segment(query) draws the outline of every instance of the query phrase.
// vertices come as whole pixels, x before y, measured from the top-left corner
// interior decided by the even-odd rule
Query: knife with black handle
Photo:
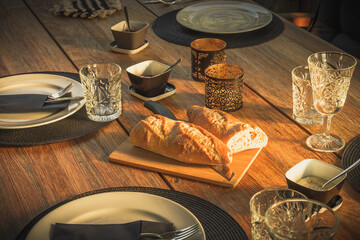
[[[161,104],[151,100],[149,101],[144,102],[144,106],[153,112],[153,113],[161,115],[169,118],[174,120],[178,120],[177,119],[173,113],[167,108]]]
[[[174,120],[178,120],[172,112],[167,108],[163,105],[157,102],[153,101],[146,101],[145,103],[144,101],[144,106],[153,112],[153,113],[161,115],[169,118]],[[228,166],[224,165],[211,165],[210,167],[226,179],[226,180],[231,181],[235,174]]]

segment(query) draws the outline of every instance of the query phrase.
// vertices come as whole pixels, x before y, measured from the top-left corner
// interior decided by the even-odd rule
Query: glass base
[[[110,115],[94,115],[89,113],[87,114],[89,118],[90,119],[97,122],[107,122],[117,119],[121,114],[121,110],[119,110],[114,113]]]
[[[294,113],[293,115],[293,119],[299,123],[305,125],[316,125],[323,124],[323,118],[309,118],[311,117],[307,118],[296,116]]]
[[[324,133],[320,133],[318,134],[314,134],[307,138],[306,143],[308,147],[316,151],[323,152],[335,152],[339,151],[345,147],[345,143],[341,138],[337,136],[332,134],[326,135]]]

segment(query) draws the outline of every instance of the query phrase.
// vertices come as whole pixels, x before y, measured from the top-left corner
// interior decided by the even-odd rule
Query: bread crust
[[[259,148],[263,147],[267,145],[268,137],[259,127],[255,127],[250,124],[243,123],[234,117],[230,114],[217,109],[211,109],[204,107],[197,106],[193,106],[187,109],[187,114],[190,122],[195,124],[201,126],[208,131],[224,142],[233,153],[234,153],[254,148]]]
[[[227,165],[231,163],[232,159],[232,155],[231,152],[225,144],[203,128],[193,124],[169,119],[160,115],[154,115],[140,121],[132,130],[129,137],[131,143],[137,146],[183,162],[195,164],[216,165],[223,164]]]

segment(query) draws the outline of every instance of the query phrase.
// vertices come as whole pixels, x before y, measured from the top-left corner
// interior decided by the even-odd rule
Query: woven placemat
[[[179,10],[176,10],[165,14],[159,17],[153,22],[152,27],[155,33],[160,37],[169,42],[175,43],[180,45],[189,46],[192,41],[199,38],[217,38],[222,40],[227,43],[227,48],[233,48],[250,46],[260,44],[264,42],[268,41],[279,35],[282,31],[284,26],[283,22],[277,16],[273,15],[272,21],[266,26],[260,29],[248,32],[233,34],[217,34],[205,33],[192,30],[184,27],[176,21],[176,15]]]
[[[241,226],[227,213],[215,205],[198,197],[181,192],[157,188],[137,187],[120,187],[116,188],[108,188],[84,193],[73,197],[67,200],[61,202],[46,210],[33,219],[19,234],[16,239],[19,240],[24,240],[32,228],[40,219],[53,210],[64,204],[76,199],[94,194],[106,192],[114,192],[118,191],[125,192],[142,192],[157,195],[171,200],[180,204],[192,212],[201,223],[205,232],[207,240],[244,240],[248,239],[247,236]]]
[[[87,117],[85,106],[83,106],[80,110],[68,117],[59,121],[50,124],[37,127],[21,129],[4,129],[0,130],[0,145],[7,146],[26,146],[46,144],[70,140],[90,133],[95,132],[108,125],[111,122],[94,122]],[[42,73],[58,75],[68,77],[80,82],[79,75],[74,73],[60,72],[35,72],[38,73]]]
[[[360,136],[357,136],[347,145],[343,153],[342,158],[342,165],[343,169],[347,168],[348,167],[360,158]],[[357,167],[351,171],[347,173],[347,179],[356,189],[360,191],[360,167]]]

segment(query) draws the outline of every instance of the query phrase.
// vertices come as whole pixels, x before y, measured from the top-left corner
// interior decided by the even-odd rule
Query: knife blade
[[[82,96],[76,96],[74,97],[64,97],[53,99],[49,99],[45,100],[45,103],[49,103],[61,101],[70,100],[81,100],[85,98]]]
[[[235,175],[235,173],[231,170],[229,166],[225,165],[214,165],[210,166],[210,167],[226,179],[226,180],[231,181],[232,179]]]
[[[144,106],[153,112],[153,113],[161,115],[169,118],[174,120],[178,120],[172,112],[167,108],[163,105],[157,102],[151,101],[152,100],[144,102]],[[231,181],[235,174],[228,166],[224,165],[209,165],[212,169],[218,173],[227,180]]]
[[[153,113],[161,115],[169,118],[174,120],[178,120],[172,112],[167,108],[161,104],[154,101],[149,100],[149,101],[144,102],[144,106],[153,112]]]

